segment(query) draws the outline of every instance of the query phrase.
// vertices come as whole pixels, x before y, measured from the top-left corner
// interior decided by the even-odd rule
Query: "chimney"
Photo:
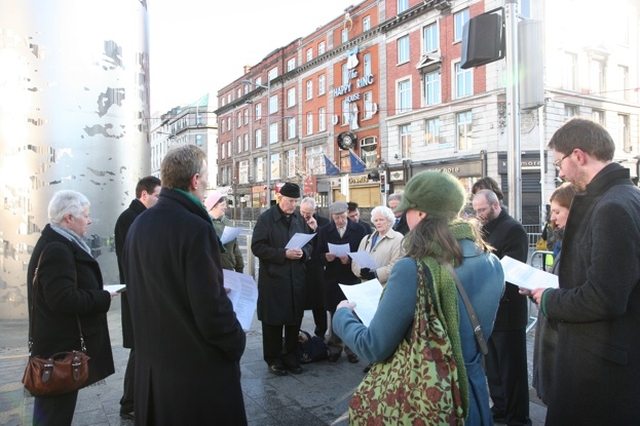
[[[252,67],[251,65],[246,65],[243,67],[244,73],[245,75],[249,73]]]

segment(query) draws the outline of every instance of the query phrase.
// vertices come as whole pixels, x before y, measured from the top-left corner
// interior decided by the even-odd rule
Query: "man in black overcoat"
[[[154,176],[148,176],[139,180],[135,189],[136,198],[132,200],[128,208],[121,213],[116,222],[114,232],[116,253],[119,273],[120,283],[126,283],[122,262],[122,251],[127,233],[131,225],[139,214],[156,204],[161,190],[161,180]],[[123,347],[131,349],[125,372],[123,394],[120,401],[120,417],[127,419],[134,419],[134,388],[135,366],[135,355],[133,333],[127,291],[121,293],[121,318],[123,341]]]
[[[519,293],[518,287],[507,282],[498,310],[493,331],[488,343],[489,352],[486,357],[486,369],[490,394],[493,403],[492,412],[495,421],[513,425],[531,425],[529,410],[528,379],[526,341],[526,329],[528,318],[527,298]],[[509,215],[501,206],[497,195],[491,190],[484,189],[476,192],[473,199],[473,206],[477,217],[483,224],[482,230],[486,240],[494,249],[494,253],[500,258],[507,256],[526,263],[528,254],[528,237],[522,224]]]

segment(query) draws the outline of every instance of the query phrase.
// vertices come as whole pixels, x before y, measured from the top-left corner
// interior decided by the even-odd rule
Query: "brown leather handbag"
[[[36,396],[49,395],[59,395],[77,390],[85,383],[89,375],[88,361],[90,357],[86,355],[86,349],[79,318],[76,316],[81,346],[81,351],[60,352],[45,358],[31,354],[33,342],[32,338],[35,320],[34,309],[38,294],[37,273],[41,258],[41,253],[34,275],[33,283],[34,289],[34,296],[31,308],[31,318],[29,332],[29,345],[30,357],[23,376],[22,382],[27,390]],[[77,277],[74,287],[77,288]]]

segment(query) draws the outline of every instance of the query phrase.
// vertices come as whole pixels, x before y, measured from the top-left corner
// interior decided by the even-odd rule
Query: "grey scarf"
[[[50,225],[53,230],[59,234],[66,238],[73,243],[77,244],[81,248],[91,256],[92,256],[90,247],[88,245],[80,236],[70,229],[59,225],[60,224],[51,223]]]

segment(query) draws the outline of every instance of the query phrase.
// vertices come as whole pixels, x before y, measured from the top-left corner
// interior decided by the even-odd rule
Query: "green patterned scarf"
[[[437,260],[434,257],[429,256],[419,259],[427,265],[433,280],[433,285],[440,310],[440,319],[443,323],[450,338],[455,360],[458,368],[458,377],[465,419],[468,413],[469,405],[469,397],[468,382],[464,359],[462,352],[459,330],[459,323],[458,292],[454,279],[444,266]],[[475,235],[469,223],[461,220],[456,220],[451,223],[449,228],[453,235],[457,240],[462,239],[467,239],[475,241]],[[442,253],[440,247],[434,246],[433,249],[436,254]],[[455,267],[453,259],[444,259]]]

